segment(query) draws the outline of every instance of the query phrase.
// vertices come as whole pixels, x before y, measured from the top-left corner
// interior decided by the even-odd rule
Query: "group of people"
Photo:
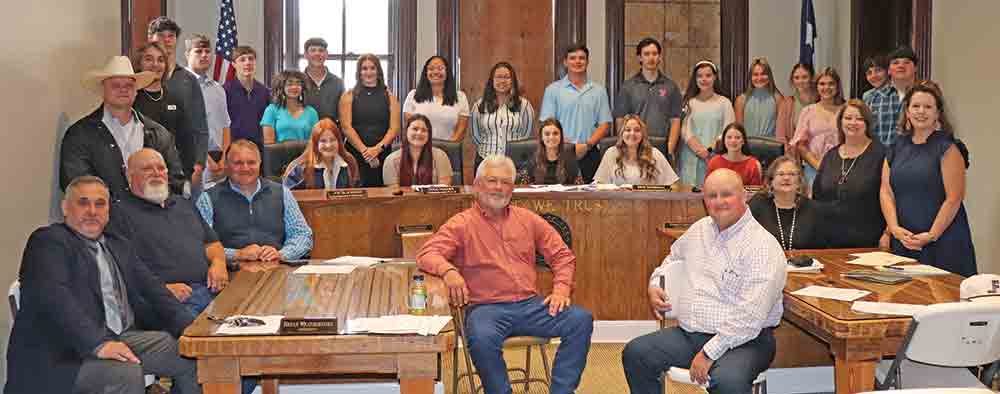
[[[306,70],[279,72],[269,89],[255,79],[256,53],[244,45],[232,52],[237,78],[220,85],[207,75],[212,56],[211,41],[197,34],[185,41],[186,69],[175,62],[180,26],[164,16],[148,24],[149,43],[139,48],[134,60],[119,56],[85,77],[85,85],[103,98],[102,106],[70,126],[62,142],[60,168],[64,222],[40,228],[29,237],[21,265],[22,300],[9,341],[7,393],[138,392],[146,372],[172,378],[174,393],[199,393],[195,362],[177,354],[177,337],[229,283],[230,273],[246,262],[295,260],[309,255],[313,237],[291,189],[452,183],[452,168],[446,152],[432,145],[434,140],[462,141],[470,124],[476,148],[475,204],[445,223],[416,255],[420,269],[443,278],[453,304],[466,307],[469,350],[488,393],[510,393],[501,347],[507,335],[562,337],[552,373],[551,393],[572,393],[580,381],[593,328],[591,313],[571,303],[576,257],[555,230],[534,212],[509,205],[515,183],[703,184],[707,217],[694,224],[651,277],[649,299],[655,310],[677,309],[681,326],[633,340],[622,355],[632,393],[659,392],[659,373],[667,366],[689,367],[696,381],[712,380],[711,392],[744,392],[775,355],[771,331],[780,319],[786,249],[881,246],[966,276],[976,272],[968,220],[962,203],[968,154],[949,124],[939,87],[913,79],[916,56],[905,47],[889,55],[891,81],[866,93],[866,100],[844,100],[838,73],[830,68],[814,77],[810,66],[796,66],[791,77],[796,92],[786,99],[775,87],[767,60],[756,59],[750,67],[751,86],[732,103],[720,89],[719,69],[708,60],[694,64],[686,93],[659,70],[662,48],[655,39],[644,39],[635,51],[642,70],[625,82],[612,112],[605,89],[587,78],[589,50],[577,45],[565,51],[566,77],[547,86],[538,116],[520,90],[514,66],[503,61],[492,68],[482,97],[470,108],[445,57],[435,56],[425,62],[417,88],[408,94],[402,106],[388,89],[379,58],[365,54],[357,60],[357,85],[349,90],[325,67],[326,41],[316,38],[305,41]],[[303,154],[291,162],[280,182],[261,177],[262,146],[294,140],[307,141]],[[687,270],[688,282],[704,291],[673,298],[655,284],[668,263],[700,267]],[[764,170],[748,149],[751,136],[772,136],[788,145],[788,152]],[[553,270],[554,292],[543,299],[536,288],[535,251],[543,255]],[[526,163],[514,163],[508,156],[511,141],[537,138],[537,151]],[[761,185],[765,190],[747,201],[743,185]],[[614,122],[618,142],[600,149]],[[50,370],[48,379],[36,379],[38,370]]]

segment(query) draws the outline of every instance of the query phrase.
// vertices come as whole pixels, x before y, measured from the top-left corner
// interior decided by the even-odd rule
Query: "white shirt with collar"
[[[196,77],[204,98],[206,118],[209,131],[208,151],[222,150],[223,136],[223,129],[231,126],[231,119],[228,112],[226,93],[222,85],[206,75],[199,74],[187,66],[185,69]]]
[[[652,275],[648,286],[659,287],[660,277],[665,275],[666,264],[686,264],[686,294],[668,294],[668,301],[675,311],[680,327],[689,332],[716,334],[702,347],[708,357],[716,360],[729,350],[756,338],[762,329],[776,326],[780,323],[783,311],[782,292],[785,285],[787,259],[776,239],[756,221],[748,209],[736,223],[721,232],[712,217],[702,218],[689,228],[671,247],[670,253]]]
[[[133,153],[137,152],[143,148],[144,142],[143,125],[134,109],[130,109],[131,115],[129,119],[126,123],[122,123],[112,115],[106,105],[104,105],[102,121],[112,135],[122,155],[123,162],[127,165],[128,159]]]

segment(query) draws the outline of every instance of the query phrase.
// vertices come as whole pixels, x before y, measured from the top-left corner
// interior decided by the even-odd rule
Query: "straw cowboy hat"
[[[83,86],[99,96],[103,95],[103,89],[102,82],[106,79],[113,77],[129,77],[134,79],[136,83],[135,86],[136,90],[144,88],[154,81],[157,77],[155,73],[146,71],[135,73],[131,63],[127,57],[123,56],[113,56],[102,69],[89,71],[85,76],[82,81]]]

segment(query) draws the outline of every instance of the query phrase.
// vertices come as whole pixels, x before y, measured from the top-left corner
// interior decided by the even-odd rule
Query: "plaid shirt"
[[[882,144],[887,146],[892,144],[898,133],[897,129],[898,123],[902,109],[901,97],[892,83],[886,83],[880,88],[867,92],[865,102],[871,110],[874,118],[873,133]]]
[[[715,361],[727,351],[756,338],[762,329],[778,326],[783,314],[782,293],[786,280],[786,257],[776,239],[756,221],[747,208],[743,216],[727,229],[720,231],[712,218],[706,217],[695,223],[671,247],[670,253],[652,275],[649,286],[658,288],[659,278],[665,275],[667,264],[686,264],[686,293],[669,295],[669,302],[675,310],[680,327],[689,332],[715,334],[701,349]]]

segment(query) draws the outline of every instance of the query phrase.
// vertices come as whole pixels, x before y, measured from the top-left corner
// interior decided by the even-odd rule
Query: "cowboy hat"
[[[85,76],[82,81],[84,87],[98,95],[103,95],[103,89],[102,82],[106,79],[113,77],[126,77],[133,78],[136,82],[135,86],[136,90],[144,88],[154,81],[157,77],[155,73],[146,71],[135,73],[131,63],[127,57],[123,56],[113,56],[102,69],[89,71]]]

